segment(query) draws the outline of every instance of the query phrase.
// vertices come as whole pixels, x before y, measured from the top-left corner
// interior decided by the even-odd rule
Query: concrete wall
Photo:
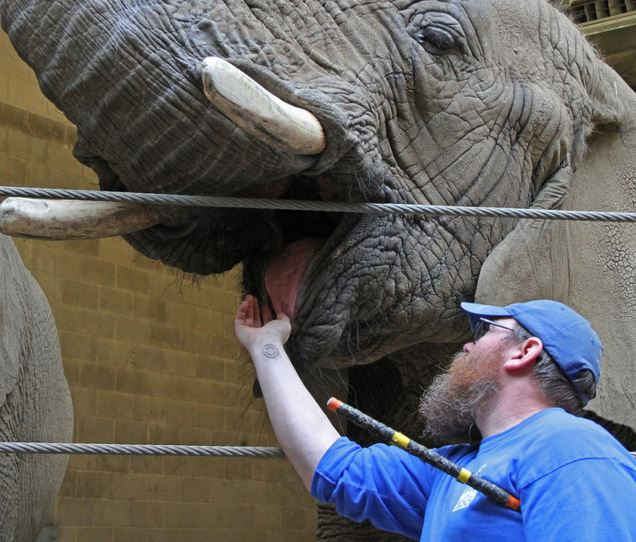
[[[21,255],[49,298],[58,327],[66,372],[75,405],[75,442],[164,443],[231,445],[276,445],[261,400],[251,399],[252,372],[232,334],[233,314],[238,302],[238,271],[192,284],[191,279],[135,253],[121,238],[93,241],[53,242],[16,240]],[[72,456],[60,497],[52,511],[49,522],[63,542],[255,541],[268,542],[315,540],[315,506],[286,462],[280,459],[146,458]],[[0,35],[0,176],[2,185],[97,189],[95,175],[72,158],[75,129],[40,93],[31,70],[17,58],[5,34]]]

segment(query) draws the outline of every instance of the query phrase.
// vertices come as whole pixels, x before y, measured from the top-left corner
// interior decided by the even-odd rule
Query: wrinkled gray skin
[[[2,274],[0,291],[0,441],[32,441],[49,442],[70,441],[72,436],[73,416],[69,388],[63,373],[58,338],[50,308],[42,291],[24,265],[11,239],[0,234],[0,267]],[[0,454],[0,541],[13,542],[32,541],[42,527],[61,485],[67,463],[67,456]]]
[[[191,1],[5,0],[0,3],[2,23],[20,54],[36,71],[43,90],[79,128],[76,157],[99,173],[101,189],[263,197],[316,198],[329,193],[334,200],[556,208],[635,209],[635,95],[595,54],[572,24],[544,0],[395,0],[263,0]],[[307,236],[329,238],[302,279],[289,352],[300,370],[353,366],[350,377],[356,400],[364,408],[411,433],[418,432],[412,413],[422,386],[468,334],[466,318],[458,311],[459,301],[475,299],[493,303],[549,296],[570,303],[590,318],[607,344],[606,371],[595,409],[616,421],[636,428],[634,398],[636,232],[632,226],[516,222],[511,220],[358,216],[341,219],[249,211],[202,211],[162,209],[163,224],[127,237],[143,254],[197,274],[218,273],[245,262],[245,289],[266,299],[261,279],[266,261],[291,241]],[[294,156],[275,150],[247,135],[205,101],[198,64],[206,55],[226,58],[282,99],[312,111],[325,126],[328,148],[318,157]],[[369,540],[371,535],[321,516],[321,539]]]

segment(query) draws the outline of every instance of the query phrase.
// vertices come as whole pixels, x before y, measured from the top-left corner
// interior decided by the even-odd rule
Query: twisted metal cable
[[[211,457],[243,457],[272,458],[285,457],[283,452],[280,448],[270,447],[224,446],[161,445],[110,444],[80,443],[46,443],[24,442],[0,442],[0,453],[23,454],[56,454],[108,455],[149,456],[188,456]],[[636,460],[636,452],[630,452],[634,456]]]
[[[72,454],[95,455],[123,455],[152,456],[208,456],[219,457],[256,457],[260,458],[285,457],[281,449],[272,447],[218,446],[164,445],[109,444],[81,443],[46,443],[24,442],[0,442],[0,453],[25,454]]]
[[[551,220],[594,221],[631,223],[636,222],[636,212],[575,211],[511,208],[451,206],[410,204],[378,203],[355,203],[316,201],[199,196],[129,192],[112,192],[85,190],[41,189],[0,186],[0,196],[5,196],[42,199],[66,199],[92,201],[126,202],[147,205],[166,205],[200,207],[258,209],[331,212],[367,214],[392,214],[396,213],[429,216],[463,216],[517,218]]]

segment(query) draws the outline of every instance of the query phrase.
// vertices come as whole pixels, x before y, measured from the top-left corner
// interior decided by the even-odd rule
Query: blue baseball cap
[[[471,328],[474,330],[480,318],[497,318],[506,317],[513,318],[524,328],[543,342],[544,348],[572,383],[584,406],[591,399],[582,390],[578,390],[574,382],[580,370],[587,369],[591,371],[597,384],[600,377],[603,346],[598,336],[586,319],[568,306],[552,300],[535,300],[501,307],[465,302],[461,303],[461,308],[469,314]]]

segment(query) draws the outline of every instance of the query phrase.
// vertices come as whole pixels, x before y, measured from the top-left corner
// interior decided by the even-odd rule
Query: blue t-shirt
[[[448,459],[497,484],[521,500],[521,513],[502,507],[489,498],[398,448],[381,444],[363,448],[343,437],[334,443],[321,459],[312,481],[312,495],[320,501],[334,503],[339,514],[357,521],[369,520],[379,529],[402,534],[410,538],[427,542],[472,541],[601,542],[605,541],[636,542],[636,459],[605,430],[591,421],[569,415],[560,408],[545,409],[510,429],[482,440],[478,448],[467,445],[448,446],[436,450]]]

